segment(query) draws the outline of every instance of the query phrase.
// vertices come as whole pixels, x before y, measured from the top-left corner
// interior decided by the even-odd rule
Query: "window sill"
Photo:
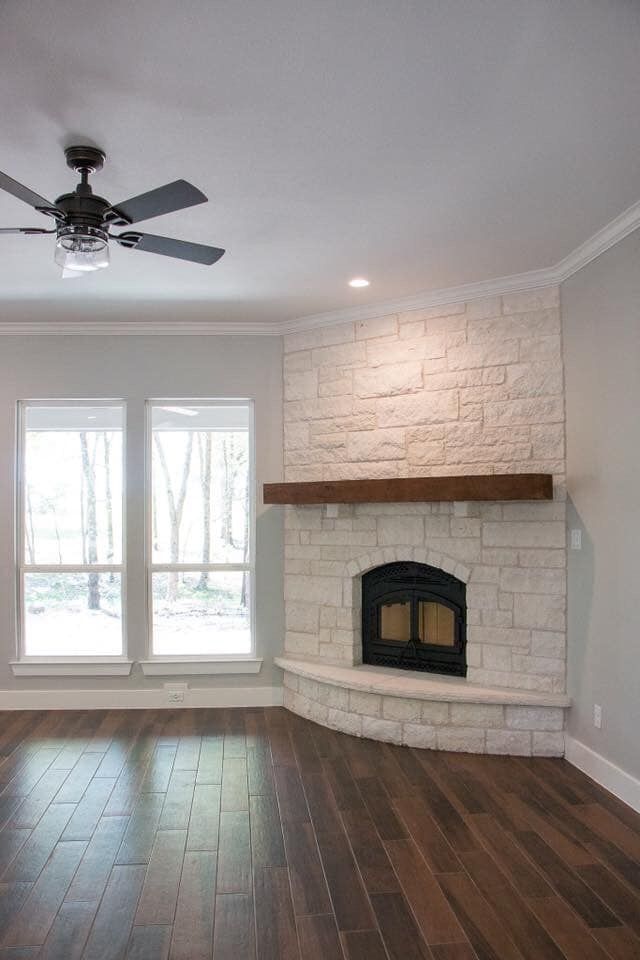
[[[200,675],[231,674],[259,674],[263,662],[262,658],[254,658],[246,657],[210,659],[160,658],[139,662],[145,676]]]
[[[10,665],[14,675],[18,677],[72,676],[129,676],[133,666],[133,661],[120,659],[114,660],[85,659],[72,661],[34,660],[11,661]]]

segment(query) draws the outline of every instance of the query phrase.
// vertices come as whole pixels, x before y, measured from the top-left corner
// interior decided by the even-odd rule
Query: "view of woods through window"
[[[137,509],[146,510],[150,629],[152,634],[151,653],[163,656],[247,655],[252,649],[251,612],[252,570],[250,405],[245,403],[163,401],[149,405],[149,486]],[[22,406],[21,511],[19,581],[22,603],[22,655],[38,657],[119,656],[124,652],[123,638],[125,570],[123,564],[123,466],[124,406],[114,403],[88,401],[84,403],[29,403]]]
[[[122,405],[52,405],[28,404],[24,409],[21,561],[21,589],[23,600],[23,652],[30,656],[117,656],[122,653],[123,411]]]
[[[167,403],[151,407],[152,435],[152,490],[150,519],[153,640],[153,653],[161,655],[210,655],[245,654],[251,651],[250,607],[251,582],[249,405],[245,404],[200,403],[184,405]]]

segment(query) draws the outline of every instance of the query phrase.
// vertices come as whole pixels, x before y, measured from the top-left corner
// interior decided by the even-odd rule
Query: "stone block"
[[[355,339],[354,323],[341,323],[333,325],[295,332],[284,336],[284,350],[286,354],[325,345],[346,343]]]
[[[456,752],[485,753],[485,730],[471,727],[455,727],[448,726],[437,728],[436,733],[437,749]]]
[[[563,459],[565,455],[565,435],[564,424],[547,424],[540,426],[531,426],[532,454],[535,459]]]
[[[436,732],[434,728],[429,726],[417,723],[404,723],[402,729],[402,743],[407,746],[415,748],[432,749],[436,749]]]
[[[364,716],[373,717],[380,717],[382,708],[382,697],[377,694],[373,694],[361,691],[351,690],[349,694],[349,707],[350,711]]]
[[[414,441],[407,443],[406,454],[408,462],[413,465],[417,465],[427,467],[435,463],[445,463],[445,443],[441,440],[433,440],[431,441]]]
[[[562,362],[561,340],[559,334],[554,335],[538,336],[520,340],[520,360],[523,362]]]
[[[320,654],[318,637],[310,634],[300,634],[288,631],[285,633],[285,641],[284,645],[286,653],[293,655],[316,657]]]
[[[528,627],[540,630],[565,631],[565,612],[566,602],[564,596],[531,595],[516,595],[514,599],[514,623],[516,627]]]
[[[449,723],[449,705],[447,702],[435,701],[422,701],[421,715],[423,723],[430,725],[440,726]]]
[[[486,644],[501,645],[528,649],[530,644],[531,635],[530,630],[510,628],[503,628],[479,626],[473,626],[468,629],[468,637],[471,642]]]
[[[285,354],[283,361],[283,370],[285,374],[304,371],[308,371],[312,369],[311,354],[311,350],[307,350]]]
[[[362,736],[377,740],[398,744],[402,744],[402,725],[400,722],[364,716],[362,718]]]
[[[361,462],[404,459],[406,455],[405,438],[405,431],[399,428],[388,428],[348,434],[346,449],[347,460]]]
[[[330,707],[328,710],[327,725],[332,728],[354,736],[362,737],[362,718],[360,715]]]
[[[349,375],[324,382],[318,384],[318,397],[327,397],[351,395],[353,392],[353,379],[351,375]]]
[[[380,337],[394,336],[398,332],[398,319],[397,315],[389,315],[387,316],[379,317],[356,321],[355,326],[355,334],[356,340],[363,340]]]
[[[441,423],[458,419],[458,397],[457,390],[426,394],[419,393],[393,397],[386,397],[374,401],[379,427],[410,426]]]
[[[493,609],[483,609],[481,621],[483,625],[490,627],[509,627],[513,626],[513,614],[511,610]]]
[[[315,634],[318,629],[320,607],[316,604],[290,603],[286,605],[285,616],[287,629],[295,632]]]
[[[417,546],[424,543],[424,522],[422,518],[413,516],[405,517],[379,517],[377,523],[378,544],[382,546],[393,546],[397,545],[412,546]]]
[[[347,689],[335,686],[331,684],[322,684],[318,684],[317,699],[320,702],[325,704],[329,707],[345,711],[349,711],[349,692]]]
[[[488,547],[509,547],[524,548],[531,547],[554,548],[564,547],[566,535],[564,525],[561,521],[541,522],[528,522],[504,521],[502,522],[486,522],[483,528],[483,546]]]
[[[510,398],[521,398],[560,395],[563,390],[563,374],[561,364],[539,363],[519,363],[508,366],[506,372],[506,384],[508,392]]]
[[[306,371],[302,372],[289,373],[284,376],[284,395],[287,401],[302,400],[308,398],[315,398],[318,394],[317,372],[313,371]]]
[[[425,324],[423,320],[416,320],[418,321],[405,322],[401,322],[399,328],[399,336],[401,340],[414,339],[425,337]],[[407,316],[406,314],[402,316]]]
[[[564,633],[543,631],[532,631],[531,652],[532,656],[548,657],[559,659],[564,659],[566,655],[566,639]]]
[[[562,397],[538,397],[532,398],[501,400],[486,403],[484,412],[486,425],[503,426],[526,424],[562,423],[564,419],[564,402]]]
[[[497,586],[489,584],[481,584],[473,582],[467,585],[467,605],[473,607],[485,610],[488,609],[492,610],[497,609]]]
[[[454,517],[451,521],[451,527],[450,532],[452,537],[480,537],[482,525],[480,519],[471,517],[464,518],[458,517]]]
[[[468,727],[499,728],[504,726],[504,710],[501,705],[491,704],[459,703],[453,702],[450,707],[450,713],[451,723],[456,726]]]
[[[358,369],[354,371],[354,377],[353,386],[355,395],[362,398],[375,397],[386,397],[416,392],[422,389],[423,385],[422,366],[420,362],[388,364],[382,367]]]
[[[536,569],[526,568],[504,568],[501,573],[500,582],[500,589],[514,593],[539,594],[551,594],[563,596],[566,591],[566,579],[564,570],[557,568],[549,570],[541,568]]]
[[[534,756],[543,756],[562,757],[565,753],[565,740],[564,733],[556,732],[536,732],[534,731],[532,735],[533,740],[532,745],[532,752]]]
[[[466,307],[466,313],[467,321],[472,321],[474,320],[500,316],[502,312],[501,298],[497,296],[495,297],[487,297],[467,302]]]
[[[519,706],[506,706],[506,727],[512,729],[538,731],[562,731],[564,724],[564,712],[562,708]]]
[[[388,697],[383,697],[382,714],[385,719],[396,720],[401,722],[410,721],[418,721],[421,717],[421,701],[407,698],[397,697]]]
[[[534,674],[539,674],[548,677],[557,677],[564,678],[566,670],[566,664],[564,659],[559,659],[543,657],[536,657],[529,655],[514,652],[512,659],[512,665],[514,672],[520,672]]]
[[[497,339],[484,343],[471,343],[463,346],[450,349],[447,354],[449,370],[461,370],[469,368],[485,368],[491,366],[510,364],[516,362],[518,358],[518,343],[511,341]]]
[[[351,342],[338,345],[325,346],[313,349],[311,355],[313,368],[333,367],[341,369],[360,366],[366,364],[366,344]]]
[[[299,576],[286,576],[285,585],[285,602],[296,601],[324,604],[337,607],[342,605],[342,581],[337,577]]]
[[[505,314],[519,313],[549,309],[558,309],[560,304],[559,286],[550,286],[545,288],[502,295],[502,309]]]
[[[512,670],[511,650],[509,647],[490,644],[485,644],[482,648],[482,665],[486,670],[508,672]]]
[[[366,353],[368,364],[371,368],[401,363],[430,360],[444,360],[447,348],[445,336],[439,335],[410,339],[399,340],[395,342],[379,340],[369,341],[366,346]],[[437,365],[440,369],[446,369],[446,361]],[[432,369],[427,372],[436,372]]]
[[[486,753],[493,754],[517,756],[530,756],[532,752],[532,742],[530,733],[523,731],[488,730],[486,737]]]

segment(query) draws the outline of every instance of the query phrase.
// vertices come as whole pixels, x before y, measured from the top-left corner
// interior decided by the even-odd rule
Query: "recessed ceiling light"
[[[362,288],[370,286],[370,281],[363,277],[354,277],[349,281],[349,285],[353,288]]]

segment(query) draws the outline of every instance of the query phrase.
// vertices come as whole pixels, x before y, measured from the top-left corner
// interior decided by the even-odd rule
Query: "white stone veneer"
[[[397,560],[415,560],[446,569],[467,583],[468,678],[471,683],[551,693],[565,692],[565,622],[566,588],[564,410],[558,289],[547,289],[300,332],[285,337],[285,480],[303,480],[517,472],[552,472],[555,492],[553,502],[366,504],[339,506],[338,517],[328,517],[322,507],[287,507],[285,559],[286,655],[328,663],[357,664],[361,661],[360,610],[361,574],[376,565]],[[533,732],[485,727],[473,739],[479,749],[498,753],[507,743],[512,752],[535,748]],[[382,736],[386,724],[402,722],[381,715],[372,718],[363,734]],[[461,739],[459,726],[453,723],[451,736],[435,731],[433,743],[450,748]],[[299,706],[318,701],[296,689],[286,697]]]

